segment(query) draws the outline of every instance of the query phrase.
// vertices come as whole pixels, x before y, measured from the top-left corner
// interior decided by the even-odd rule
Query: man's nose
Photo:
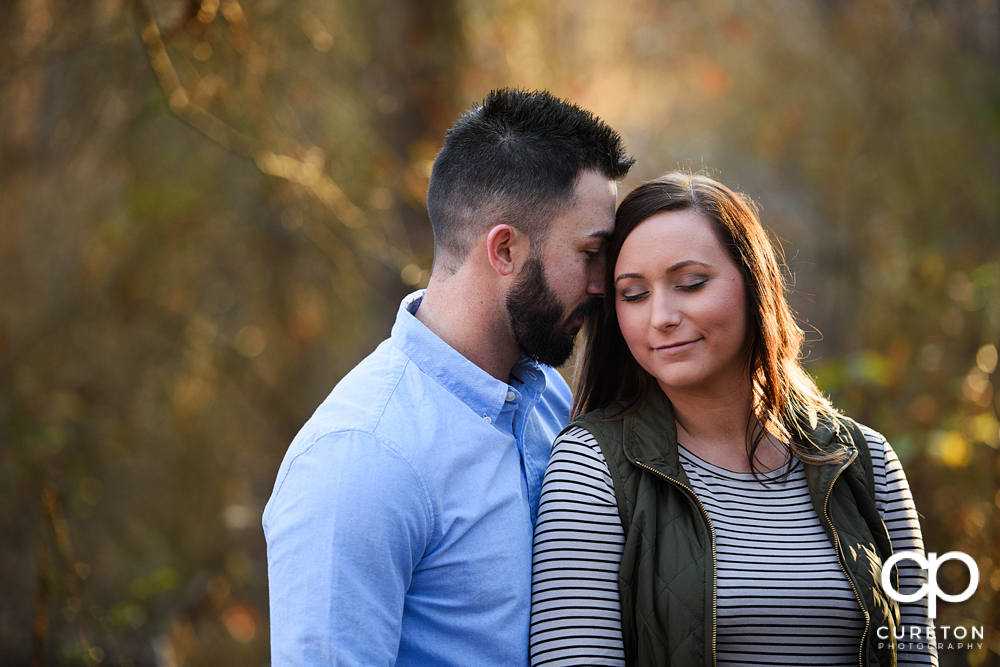
[[[587,291],[588,294],[595,297],[603,297],[605,288],[606,259],[603,256],[599,259],[594,261],[589,269]]]

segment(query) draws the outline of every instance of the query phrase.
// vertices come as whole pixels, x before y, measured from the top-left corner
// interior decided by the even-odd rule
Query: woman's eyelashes
[[[684,279],[677,285],[677,289],[684,291],[695,291],[705,286],[709,279],[707,276],[693,276]]]
[[[699,290],[707,284],[709,280],[709,276],[696,275],[681,279],[671,286],[673,288],[683,292],[691,292]],[[620,291],[621,300],[625,302],[635,302],[640,300],[649,294],[650,290],[646,287],[630,286]]]
[[[627,302],[634,302],[639,300],[648,294],[648,290],[644,290],[640,291],[636,290],[624,290],[621,294],[622,301]]]

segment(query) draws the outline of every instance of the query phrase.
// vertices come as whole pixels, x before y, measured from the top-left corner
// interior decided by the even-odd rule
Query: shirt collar
[[[523,357],[513,366],[508,384],[498,380],[451,347],[414,316],[426,290],[420,290],[405,297],[400,305],[391,335],[392,344],[402,351],[414,364],[473,410],[482,418],[494,423],[507,402],[507,392],[514,388],[521,395],[527,391],[539,396],[545,389],[545,374],[539,364]],[[533,406],[535,401],[518,400],[519,408]]]

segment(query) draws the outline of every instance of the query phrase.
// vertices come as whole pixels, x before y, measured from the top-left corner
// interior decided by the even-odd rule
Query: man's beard
[[[522,275],[507,297],[506,306],[516,342],[525,356],[535,361],[554,367],[561,366],[571,356],[579,326],[571,326],[569,323],[595,312],[601,305],[601,300],[595,297],[584,301],[565,318],[563,305],[547,283],[542,263],[538,257],[530,255],[523,269]]]

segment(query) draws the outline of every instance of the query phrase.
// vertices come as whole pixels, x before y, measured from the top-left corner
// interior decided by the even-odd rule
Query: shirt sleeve
[[[394,665],[399,647],[404,599],[413,572],[434,532],[430,500],[417,474],[398,452],[369,433],[351,431],[326,435],[304,449],[283,466],[263,519],[267,545],[271,632],[271,664],[275,667],[304,667],[336,665],[343,667]]]
[[[894,554],[903,551],[914,551],[924,554],[924,547],[918,517],[910,490],[901,465],[894,451],[882,435],[866,427],[862,427],[871,453],[876,487],[875,502],[888,531]],[[898,666],[903,667],[922,665],[938,665],[936,645],[926,643],[926,629],[929,625],[927,599],[924,597],[909,603],[900,602],[901,625],[906,629],[907,637],[898,641]],[[914,593],[926,583],[926,572],[914,561],[904,560],[897,564],[900,592],[904,594]],[[909,628],[920,628],[920,638],[909,639]]]
[[[624,650],[621,629],[618,574],[624,542],[624,536],[608,466],[593,435],[577,427],[556,440],[544,478],[534,539],[530,641],[530,665],[553,667],[576,665],[624,667]]]

